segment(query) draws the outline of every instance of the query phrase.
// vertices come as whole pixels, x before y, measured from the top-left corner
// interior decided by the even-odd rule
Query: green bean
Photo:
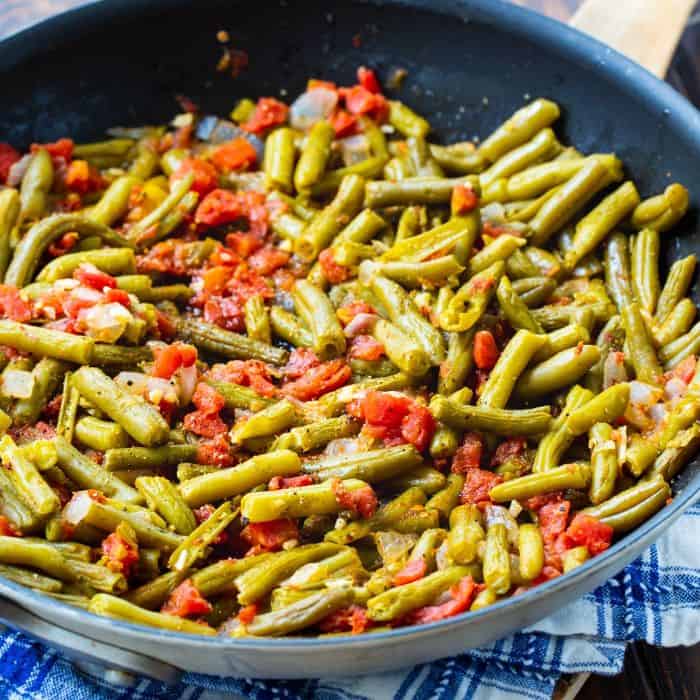
[[[447,522],[451,513],[459,502],[459,497],[464,484],[464,475],[452,473],[447,476],[446,486],[441,490],[434,494],[425,504],[426,509],[437,510],[440,514],[442,520]]]
[[[92,352],[91,364],[102,367],[133,367],[138,365],[138,363],[151,361],[153,357],[151,349],[145,346],[137,347],[128,347],[102,343],[95,343]]]
[[[272,229],[277,236],[292,241],[292,243],[297,240],[302,233],[306,225],[304,221],[293,214],[286,212],[282,212],[272,218],[270,224]]]
[[[271,436],[286,430],[299,422],[299,416],[296,406],[288,399],[284,399],[268,406],[245,420],[236,422],[230,432],[230,437],[232,445],[239,445],[250,439]]]
[[[155,407],[136,395],[130,393],[96,367],[82,367],[73,374],[72,381],[81,395],[124,428],[129,435],[142,445],[153,446],[166,442],[169,434],[169,426]]]
[[[549,469],[538,473],[534,473],[512,479],[494,486],[489,493],[491,500],[497,503],[515,500],[525,500],[531,497],[545,493],[567,489],[586,489],[591,483],[591,469],[589,465],[584,463],[573,463]]]
[[[402,102],[394,100],[389,100],[389,123],[402,134],[407,137],[414,137],[423,138],[430,132],[430,126],[428,122],[417,114]]]
[[[585,344],[590,341],[590,332],[583,326],[575,323],[563,327],[552,332],[544,336],[544,342],[539,350],[532,357],[533,362],[537,363],[541,363],[549,359],[563,351],[577,346],[581,343]]]
[[[353,378],[380,377],[386,377],[396,373],[399,369],[389,359],[369,360],[363,360],[351,358],[348,363],[353,373]]]
[[[668,443],[664,450],[656,458],[651,469],[645,478],[653,478],[659,475],[669,482],[680,470],[697,452],[700,447],[700,425],[695,424],[690,427],[677,433]]]
[[[687,293],[694,273],[697,259],[695,255],[690,255],[673,263],[670,269],[664,286],[660,294],[657,305],[655,319],[659,323],[663,323],[667,317],[676,306]]]
[[[429,144],[429,148],[432,157],[446,172],[459,175],[479,173],[485,169],[488,163],[485,158],[479,151],[472,147],[470,151],[464,150],[459,151],[452,147],[446,147],[433,144]]]
[[[182,482],[178,487],[186,503],[192,508],[208,503],[248,492],[256,486],[266,483],[275,476],[291,476],[299,473],[301,465],[298,455],[290,450],[280,450],[253,457],[234,467],[223,469]]]
[[[551,124],[559,117],[560,111],[556,104],[548,100],[538,99],[515,112],[512,116],[480,144],[478,152],[492,164],[504,155],[532,139],[538,132]]]
[[[63,587],[62,582],[52,577],[42,575],[24,568],[17,566],[2,564],[0,567],[0,576],[5,578],[14,582],[45,593],[56,593],[61,591]]]
[[[630,356],[638,380],[649,383],[656,384],[661,380],[662,372],[655,351],[651,342],[638,304],[634,301],[621,309],[621,315],[629,348]]]
[[[327,166],[331,151],[331,146],[335,136],[335,132],[331,124],[326,121],[320,121],[315,123],[308,135],[294,173],[294,186],[299,191],[308,190],[320,180]]]
[[[34,367],[32,371],[33,383],[31,395],[25,399],[18,399],[12,411],[13,424],[17,426],[32,424],[37,421],[46,405],[53,396],[62,380],[68,368],[66,363],[50,358],[42,358]]]
[[[322,481],[335,478],[346,479],[360,479],[370,483],[374,483],[387,480],[412,470],[421,465],[422,461],[421,456],[412,445],[400,445],[392,447],[371,450],[354,455],[346,455],[316,458],[303,463],[301,467],[304,472],[312,474]]]
[[[570,412],[565,422],[566,428],[575,436],[581,435],[588,432],[598,422],[612,423],[625,412],[629,399],[630,388],[628,383],[620,383],[610,387],[597,396],[586,401]]]
[[[469,260],[467,270],[470,277],[482,271],[498,261],[504,261],[516,250],[524,246],[526,242],[525,239],[510,234],[506,234],[497,237]]]
[[[140,140],[137,146],[137,153],[128,170],[128,174],[141,180],[146,180],[155,174],[159,164],[159,157],[154,144],[151,138],[146,137]]]
[[[564,262],[567,269],[573,269],[586,255],[594,250],[602,241],[621,221],[625,219],[640,202],[640,198],[634,183],[627,181],[621,185],[612,193],[605,198],[583,218],[577,224],[571,247],[566,252]]]
[[[605,275],[607,290],[620,311],[632,302],[632,275],[626,237],[620,233],[615,233],[608,240],[605,250]]]
[[[465,270],[454,255],[447,255],[422,262],[411,262],[393,261],[381,263],[371,263],[371,269],[380,275],[408,287],[417,287],[426,282],[439,283],[450,278],[455,278]]]
[[[506,406],[517,381],[536,352],[541,349],[545,341],[543,336],[536,335],[528,330],[519,330],[508,343],[500,355],[483,388],[478,400],[478,406],[502,409]]]
[[[510,410],[468,405],[458,405],[449,399],[436,395],[432,400],[430,406],[431,411],[436,418],[457,429],[469,431],[484,431],[506,436],[527,435],[537,435],[547,430],[551,417],[550,410],[548,406],[519,410]]]
[[[596,505],[608,499],[613,494],[616,480],[619,472],[617,450],[612,427],[606,423],[596,423],[590,430],[592,480],[589,491],[589,500]]]
[[[383,346],[387,356],[400,370],[410,376],[420,377],[425,375],[431,365],[430,358],[414,338],[410,336],[397,326],[380,318],[375,323],[373,333],[375,337]]]
[[[475,329],[461,333],[449,333],[448,338],[447,357],[440,367],[438,382],[438,390],[440,394],[448,395],[463,387],[473,366],[473,355],[472,348]]]
[[[437,162],[432,157],[428,146],[423,135],[412,135],[407,139],[406,144],[408,155],[412,162],[416,175],[421,176],[425,176],[444,177],[444,172]]]
[[[369,390],[383,391],[402,390],[413,381],[410,376],[400,371],[395,374],[385,377],[371,378],[362,380],[327,393],[315,402],[307,402],[306,407],[310,414],[325,417],[330,417],[344,412],[346,404],[363,396]]]
[[[687,189],[679,184],[675,183],[668,186],[663,193],[645,200],[636,207],[631,217],[631,223],[636,229],[650,228],[660,233],[664,232],[672,228],[686,213],[689,203],[689,195]]]
[[[257,359],[274,364],[280,365],[286,362],[288,355],[287,351],[273,346],[221,328],[215,325],[193,318],[179,318],[176,323],[177,330],[182,339],[210,352],[221,355],[231,359]]]
[[[411,161],[406,157],[396,157],[390,159],[385,165],[383,171],[384,179],[388,181],[402,181],[414,176],[415,174]]]
[[[470,568],[459,566],[452,566],[413,582],[387,590],[369,599],[367,609],[370,619],[377,621],[390,621],[401,617],[416,609],[432,603],[442,593],[470,574]]]
[[[563,226],[598,192],[612,182],[618,181],[622,176],[620,164],[616,162],[614,167],[608,167],[597,159],[591,159],[569,180],[562,187],[552,198],[545,202],[529,224],[533,233],[531,240],[534,245],[541,245],[547,241],[549,237]]]
[[[498,601],[498,596],[491,588],[485,587],[475,597],[469,609],[471,612],[480,610],[493,604]]]
[[[427,466],[420,466],[410,471],[404,472],[381,484],[387,491],[394,492],[403,491],[409,488],[417,487],[424,491],[427,495],[431,495],[441,490],[446,485],[446,479],[442,472]]]
[[[342,547],[328,542],[305,545],[277,553],[241,574],[234,580],[238,591],[238,602],[242,605],[248,605],[264,597],[280,582],[292,574],[303,565],[321,560],[342,551]]]
[[[455,454],[459,446],[460,437],[458,431],[442,423],[438,423],[429,446],[429,452],[432,458],[436,460],[451,457]]]
[[[38,282],[54,282],[59,279],[69,277],[84,263],[91,263],[103,271],[111,275],[130,274],[135,272],[135,258],[132,248],[105,248],[103,249],[66,254],[55,259],[43,268],[36,278]]]
[[[534,319],[540,323],[547,332],[574,323],[582,325],[587,327],[607,322],[617,311],[614,304],[604,301],[588,302],[584,307],[573,304],[565,305],[550,305],[529,311]]]
[[[631,253],[632,284],[635,297],[642,309],[653,315],[660,292],[660,286],[658,272],[660,241],[658,232],[651,229],[644,229],[636,235]]]
[[[450,558],[454,563],[465,565],[474,562],[477,558],[479,547],[485,538],[481,514],[476,506],[470,504],[458,506],[451,511],[449,518],[450,529],[447,539],[447,551]]]
[[[319,182],[312,187],[310,192],[313,197],[322,198],[330,195],[336,192],[340,186],[344,178],[350,175],[360,176],[366,179],[370,179],[380,177],[387,162],[387,157],[371,156],[359,162],[326,173]]]
[[[197,634],[214,636],[217,632],[207,625],[172,615],[148,611],[125,600],[105,593],[101,593],[94,596],[90,601],[88,610],[95,614],[161,629],[188,634]]]
[[[298,426],[278,436],[273,443],[270,450],[290,449],[298,453],[303,453],[313,451],[323,447],[333,440],[343,438],[352,437],[359,432],[360,426],[357,422],[347,416],[323,419],[307,425]]]
[[[251,388],[227,382],[208,381],[208,383],[215,388],[218,393],[224,398],[226,408],[258,411],[270,405],[275,400],[259,394]]]
[[[297,347],[311,347],[313,344],[313,339],[308,329],[304,327],[299,319],[293,314],[278,306],[273,305],[270,309],[270,321],[272,329],[277,336]]]
[[[0,191],[0,280],[4,277],[10,261],[11,253],[11,240],[12,232],[18,222],[20,210],[20,199],[17,190],[11,188],[7,188]]]
[[[399,219],[396,230],[395,243],[419,234],[424,230],[424,224],[427,220],[427,213],[425,207],[413,206],[404,208]]]
[[[438,204],[444,204],[450,201],[454,187],[461,184],[467,186],[475,184],[473,177],[457,178],[415,177],[396,182],[386,180],[366,182],[365,206],[374,209],[379,209],[399,205]]]
[[[280,189],[285,192],[292,192],[295,161],[295,137],[292,129],[283,127],[274,130],[265,140],[264,169],[267,187]]]
[[[94,158],[118,158],[125,159],[135,144],[134,140],[129,138],[115,138],[104,141],[82,144],[75,144],[73,151],[73,158],[78,159],[84,159],[89,161]]]
[[[96,223],[109,226],[122,219],[128,210],[130,196],[133,189],[139,182],[138,178],[128,175],[124,175],[115,179],[105,191],[99,201],[88,213],[87,218]]]
[[[128,435],[120,425],[110,421],[106,421],[90,416],[83,416],[75,425],[75,435],[79,442],[92,449],[103,452],[110,449],[120,447],[124,448],[128,443]]]
[[[313,341],[313,347],[319,357],[326,358],[334,357],[343,353],[346,347],[345,336],[329,299],[322,289],[304,280],[298,280],[292,293],[297,311],[310,329]]]
[[[516,395],[523,400],[531,400],[554,392],[579,380],[600,358],[600,349],[594,345],[583,345],[563,350],[544,361],[536,365],[522,374],[515,388]]]
[[[514,290],[507,276],[502,276],[496,290],[496,295],[501,310],[506,319],[514,329],[523,329],[535,333],[541,334],[544,332],[542,327],[530,313],[527,306]]]
[[[108,227],[86,219],[78,214],[53,214],[42,219],[31,227],[16,247],[14,255],[5,275],[5,283],[20,287],[24,286],[29,283],[44,252],[50,244],[68,232],[76,232],[80,237],[93,236],[98,236],[107,244],[119,247],[130,247],[129,243],[121,236]]]
[[[0,563],[8,565],[15,565],[37,569],[47,575],[64,582],[73,582],[77,578],[63,554],[48,543],[41,541],[27,541],[23,538],[0,536]]]
[[[511,566],[508,548],[507,530],[503,523],[495,523],[489,526],[486,535],[486,540],[483,558],[483,574],[486,585],[497,594],[502,595],[508,592],[511,587]]]
[[[0,469],[0,491],[2,494],[0,501],[0,514],[6,518],[17,528],[22,532],[33,531],[40,525],[40,518],[30,507],[21,494],[15,481],[11,477],[8,469]]]
[[[689,355],[697,353],[697,347],[700,340],[700,323],[696,323],[689,331],[682,336],[672,341],[660,349],[658,355],[659,359],[663,362],[667,368],[670,368]]]
[[[21,221],[40,219],[46,212],[48,201],[48,197],[54,181],[54,166],[49,152],[42,147],[32,155],[20,186],[20,217]]]
[[[105,451],[102,466],[106,471],[113,472],[128,469],[151,469],[163,467],[174,466],[182,462],[193,460],[197,451],[196,446],[187,444],[177,445],[173,444],[156,447],[114,447]]]
[[[263,299],[261,295],[253,295],[244,303],[244,318],[247,335],[251,338],[269,344],[271,343],[271,328],[268,313]]]
[[[695,305],[690,298],[684,298],[679,301],[671,312],[666,317],[663,323],[660,326],[651,328],[651,333],[653,342],[656,347],[664,347],[689,331],[695,319],[696,311]]]
[[[542,534],[538,526],[530,523],[526,523],[519,526],[518,533],[519,571],[520,576],[527,581],[531,581],[537,578],[540,574],[544,565],[544,550]]]

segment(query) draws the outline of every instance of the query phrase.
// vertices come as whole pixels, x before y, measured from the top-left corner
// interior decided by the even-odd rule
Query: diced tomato
[[[527,446],[527,442],[525,438],[521,437],[510,438],[499,444],[491,460],[491,466],[495,467],[500,465],[512,458],[522,456]]]
[[[197,350],[194,346],[179,342],[176,342],[167,346],[154,349],[155,360],[151,372],[151,376],[168,379],[181,367],[189,367],[195,364],[197,357]]]
[[[73,272],[73,277],[83,285],[99,291],[109,288],[117,288],[117,282],[113,276],[101,271],[94,265],[90,263],[83,263]]]
[[[321,632],[328,633],[334,633],[349,632],[352,634],[359,634],[364,632],[371,628],[374,623],[370,618],[365,608],[353,604],[351,606],[338,610],[331,614],[319,623],[319,628]]]
[[[0,142],[0,184],[4,184],[7,180],[7,177],[13,164],[21,159],[21,154],[9,144],[4,142]]]
[[[215,389],[205,382],[198,382],[192,400],[197,409],[196,411],[186,414],[183,419],[185,429],[198,435],[211,438],[227,431],[228,427],[218,414],[225,407],[225,399]]]
[[[361,313],[372,314],[376,314],[376,310],[370,305],[363,301],[353,301],[338,308],[336,313],[339,319],[344,326],[350,323],[351,320]]]
[[[365,395],[361,402],[361,411],[363,419],[370,424],[393,428],[400,428],[403,420],[411,408],[412,400],[406,396],[370,390]]]
[[[277,388],[271,380],[272,376],[268,366],[260,360],[233,360],[225,364],[214,365],[208,373],[209,378],[215,381],[227,382],[249,387],[263,396],[272,397],[277,394]]]
[[[231,268],[223,265],[217,265],[204,271],[202,277],[203,289],[207,294],[216,295],[223,295],[232,273]]]
[[[59,257],[59,256],[69,252],[74,248],[79,239],[78,233],[72,232],[68,232],[49,245],[48,250],[49,254],[54,257]]]
[[[121,573],[127,577],[131,574],[138,563],[139,559],[138,544],[135,542],[130,542],[117,532],[112,532],[103,540],[101,545],[102,553],[105,559],[105,565],[111,570],[117,573]]]
[[[424,577],[427,572],[427,564],[424,558],[420,556],[420,558],[408,561],[406,565],[393,577],[392,582],[393,586],[399,586],[416,581]]]
[[[286,379],[295,380],[305,375],[310,370],[320,365],[321,361],[311,349],[301,347],[295,349],[291,352],[287,363],[283,371]]]
[[[226,235],[226,243],[227,247],[226,251],[231,250],[242,259],[247,259],[251,256],[263,246],[263,241],[256,235],[251,233],[235,232]]]
[[[426,606],[415,610],[402,619],[402,624],[424,624],[448,618],[468,610],[476,593],[478,588],[471,576],[466,576],[450,589],[450,594],[452,599],[442,604]]]
[[[352,272],[350,268],[340,264],[335,261],[333,250],[328,248],[319,253],[318,261],[324,276],[331,284],[338,284],[343,282],[350,278]]]
[[[376,511],[378,506],[378,499],[372,487],[368,484],[357,489],[350,490],[344,486],[343,482],[339,479],[334,479],[332,483],[333,492],[336,500],[342,508],[350,510],[358,514],[365,519],[372,517]]]
[[[290,254],[275,247],[268,245],[258,250],[249,257],[247,262],[250,267],[255,273],[265,276],[271,275],[274,271],[287,264],[290,258]]]
[[[559,491],[557,491],[544,494],[540,494],[529,498],[524,501],[525,508],[533,511],[537,511],[544,505],[558,502],[563,500],[563,492]]]
[[[118,303],[122,305],[126,308],[129,308],[131,304],[131,300],[128,293],[124,290],[120,289],[115,289],[109,288],[104,294],[104,299],[106,303]]]
[[[479,434],[474,432],[468,432],[464,436],[461,444],[454,455],[451,469],[453,473],[465,473],[469,470],[479,468],[481,464],[484,447],[483,437]]]
[[[599,521],[595,518],[589,515],[582,513],[578,513],[573,519],[566,531],[567,534],[575,546],[580,546],[585,545],[592,556],[596,556],[610,547],[613,535],[613,530],[610,526]]]
[[[12,285],[0,284],[0,313],[3,318],[20,322],[26,322],[32,319],[33,315],[32,305],[21,296],[18,288]]]
[[[287,121],[289,107],[285,104],[273,98],[260,98],[257,103],[254,113],[247,122],[241,124],[241,128],[249,132],[257,134],[263,133],[269,128],[283,124]]]
[[[538,518],[538,523],[545,543],[553,543],[566,529],[571,505],[568,500],[562,500],[543,505],[537,512]]]
[[[212,504],[206,504],[192,510],[198,524],[200,524],[204,522],[209,519],[216,509]]]
[[[201,594],[197,587],[193,584],[191,579],[186,579],[174,589],[161,609],[161,613],[184,618],[196,615],[208,615],[212,610],[212,606]]]
[[[70,162],[72,158],[74,146],[74,142],[70,139],[66,138],[62,138],[54,142],[41,144],[37,143],[32,144],[30,150],[33,154],[42,149],[47,150],[55,166],[62,166]]]
[[[191,174],[195,177],[190,189],[196,192],[203,198],[218,186],[218,177],[216,169],[212,164],[200,158],[185,158],[171,175],[170,180],[171,185],[187,176]]]
[[[368,361],[375,361],[381,358],[385,354],[384,346],[372,336],[368,335],[357,335],[352,341],[350,346],[349,357],[354,359],[358,359]]]
[[[21,532],[10,522],[8,518],[4,516],[0,516],[0,535],[5,536],[18,537],[22,536]]]
[[[233,171],[246,170],[255,165],[257,161],[257,153],[255,149],[247,139],[242,137],[238,137],[217,147],[210,156],[212,161],[218,170],[225,173]]]
[[[406,442],[413,445],[420,452],[426,450],[435,432],[436,426],[436,421],[428,409],[423,406],[414,403],[408,413],[403,419],[401,425],[401,435]]]
[[[225,467],[232,466],[235,462],[226,433],[222,433],[209,440],[201,441],[198,446],[196,459],[197,463]]]
[[[479,469],[467,469],[465,473],[465,482],[460,495],[460,502],[463,504],[475,504],[477,505],[492,502],[489,495],[492,488],[504,480],[501,476],[487,470]]]
[[[68,167],[64,180],[66,188],[82,195],[99,190],[104,188],[106,183],[104,179],[96,169],[89,165],[88,161],[82,160],[73,160]]]
[[[299,476],[287,477],[275,476],[268,482],[268,490],[276,490],[300,487],[312,485],[314,481],[312,476],[308,474],[298,475]]]
[[[687,384],[689,385],[695,375],[697,363],[697,359],[695,355],[690,355],[673,368],[671,375],[677,377]]]
[[[469,285],[469,290],[470,294],[480,294],[487,291],[492,288],[496,284],[496,280],[492,277],[481,278],[477,277],[472,279]]]
[[[54,426],[49,424],[44,421],[38,421],[35,423],[17,427],[13,426],[9,431],[14,440],[19,444],[24,444],[38,440],[46,439],[51,440],[56,437],[56,431]]]
[[[228,190],[218,189],[214,189],[205,196],[198,206],[195,215],[195,223],[208,226],[217,226],[234,222],[243,216],[236,194]]]
[[[175,335],[176,331],[174,325],[168,316],[156,308],[156,327],[158,335],[161,339],[170,339]]]
[[[263,551],[279,551],[285,542],[299,539],[299,533],[296,521],[292,519],[277,519],[277,520],[249,523],[241,532],[241,537],[255,547],[259,548]]]
[[[307,80],[307,91],[309,91],[320,88],[332,91],[336,91],[337,87],[334,82],[317,79],[312,79]]]
[[[538,585],[544,583],[557,577],[561,575],[561,570],[557,568],[547,564],[545,564],[539,577],[533,580],[532,585]]]
[[[323,363],[317,367],[311,369],[302,377],[294,381],[285,383],[282,388],[282,393],[304,401],[313,400],[325,394],[346,384],[351,378],[352,373],[350,367],[340,358]]]
[[[357,79],[359,84],[369,92],[377,94],[381,93],[381,87],[374,71],[371,69],[361,65],[357,70]]]
[[[494,336],[490,331],[483,330],[476,333],[474,339],[473,355],[476,366],[480,369],[490,370],[494,367],[500,354]]]
[[[349,88],[342,88],[340,91],[341,96],[345,99],[345,104],[347,109],[351,114],[358,115],[368,114],[376,121],[380,123],[384,122],[388,116],[389,106],[386,98],[382,95],[371,92],[366,88],[361,85],[356,85]]]
[[[456,215],[464,215],[474,210],[479,205],[479,198],[475,191],[470,187],[462,184],[457,184],[453,189],[451,197],[451,211]]]
[[[357,133],[358,128],[357,117],[342,109],[336,109],[331,116],[329,120],[335,131],[336,138],[344,138]]]
[[[244,625],[251,623],[257,614],[258,610],[257,604],[253,603],[241,608],[238,613],[237,618],[240,623]]]

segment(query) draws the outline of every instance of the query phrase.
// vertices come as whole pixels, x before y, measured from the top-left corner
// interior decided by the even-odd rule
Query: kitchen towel
[[[242,698],[249,700],[511,700],[549,700],[560,675],[584,672],[615,674],[622,670],[627,642],[644,639],[650,644],[668,646],[696,644],[700,637],[700,504],[687,510],[660,540],[618,575],[598,589],[520,633],[469,653],[398,672],[333,681],[317,680],[264,681],[243,679],[224,679],[186,673],[179,684],[171,686],[141,678],[130,688],[116,686],[79,672],[61,656],[21,634],[7,631],[0,635],[0,698],[14,700],[211,700]]]

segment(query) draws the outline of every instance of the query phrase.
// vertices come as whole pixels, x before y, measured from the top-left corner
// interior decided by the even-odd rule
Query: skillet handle
[[[675,49],[696,0],[585,0],[573,16],[570,25],[594,37],[635,61],[658,77],[663,78],[670,64]]]

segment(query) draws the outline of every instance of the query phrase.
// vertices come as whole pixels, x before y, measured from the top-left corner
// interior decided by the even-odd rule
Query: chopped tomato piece
[[[612,541],[613,533],[612,527],[599,521],[594,517],[579,512],[573,519],[566,531],[566,533],[575,546],[580,546],[585,545],[592,557],[599,554],[609,548]]]
[[[90,263],[83,263],[77,268],[73,274],[74,279],[78,280],[81,284],[96,290],[101,291],[107,288],[117,288],[117,281],[113,276],[101,271],[94,265]]]
[[[465,473],[470,469],[480,468],[484,447],[483,438],[479,433],[469,432],[464,435],[462,443],[454,455],[451,469],[453,473]]]
[[[101,545],[102,553],[105,559],[105,565],[111,570],[117,573],[121,573],[127,577],[131,574],[138,563],[139,559],[138,546],[136,542],[130,542],[117,532],[113,532],[103,540]]]
[[[349,324],[351,320],[361,313],[372,314],[376,314],[376,310],[370,305],[362,301],[354,301],[342,306],[336,312],[339,319],[344,326]]]
[[[105,180],[96,169],[89,165],[88,161],[82,160],[73,160],[68,167],[64,181],[66,188],[73,192],[81,194],[85,194],[99,190],[105,187]]]
[[[303,348],[296,348],[291,352],[287,363],[284,369],[284,378],[293,380],[302,377],[310,370],[320,365],[321,361],[311,349]]]
[[[420,558],[408,561],[406,565],[393,577],[392,582],[393,586],[400,586],[423,578],[427,572],[427,564],[424,558]]]
[[[22,297],[18,288],[12,285],[0,284],[0,314],[4,318],[20,322],[25,322],[31,320],[33,316],[33,312],[32,305]]]
[[[257,153],[255,149],[247,139],[242,137],[238,137],[217,147],[211,155],[211,159],[218,170],[225,173],[231,171],[246,170],[256,164],[257,160]]]
[[[238,199],[235,193],[228,190],[214,189],[206,195],[197,208],[195,215],[195,223],[209,226],[217,226],[234,222],[242,217],[243,213],[240,208]]]
[[[494,367],[500,354],[493,334],[489,331],[477,331],[474,340],[473,355],[476,366],[480,369],[490,370]]]
[[[277,395],[277,387],[271,382],[272,376],[268,367],[265,363],[259,360],[233,360],[225,364],[214,365],[208,373],[209,378],[215,381],[227,382],[249,387],[263,396],[270,397]]]
[[[501,476],[486,470],[476,468],[474,469],[467,469],[465,473],[465,483],[460,495],[460,502],[463,504],[475,504],[477,505],[491,502],[489,493],[492,488],[504,480]]]
[[[451,209],[454,215],[464,215],[474,210],[479,205],[479,198],[475,191],[470,187],[462,184],[457,184],[453,189],[451,199]]]
[[[128,293],[124,290],[120,289],[115,289],[109,288],[104,294],[104,300],[108,303],[118,303],[129,309],[131,304],[131,300]]]
[[[272,246],[265,246],[254,253],[249,257],[247,262],[252,271],[260,275],[267,276],[271,274],[279,268],[287,264],[290,258],[290,254]]]
[[[198,382],[192,400],[198,410],[184,415],[183,424],[186,430],[205,437],[213,437],[227,431],[227,426],[218,414],[225,407],[225,399],[215,389],[205,382]]]
[[[304,401],[312,400],[344,385],[350,380],[352,373],[350,368],[343,359],[338,358],[324,363],[310,370],[302,377],[294,381],[285,383],[282,388],[282,393]]]
[[[4,184],[7,180],[10,169],[14,163],[21,159],[21,154],[9,144],[4,142],[0,142],[0,184]]]
[[[230,267],[222,266],[215,266],[204,271],[202,278],[203,288],[206,293],[214,295],[222,295],[231,277],[232,272]]]
[[[544,504],[537,512],[538,518],[538,523],[545,543],[553,543],[566,529],[571,504],[568,499]]]
[[[37,143],[31,144],[30,150],[33,154],[42,149],[46,150],[51,157],[55,167],[67,164],[72,158],[74,146],[74,142],[70,139],[66,138],[62,138],[54,142],[41,144]]]
[[[283,544],[290,540],[298,540],[299,533],[296,521],[292,519],[277,519],[277,520],[249,523],[241,532],[241,537],[255,547],[259,547],[263,551],[277,551],[281,549]]]
[[[195,177],[190,189],[196,192],[203,197],[216,188],[218,184],[218,177],[216,169],[212,164],[200,158],[184,158],[172,175],[169,182],[172,184],[191,174]]]
[[[330,118],[330,122],[334,129],[337,138],[344,138],[357,133],[358,128],[357,117],[342,109],[336,109]]]
[[[253,114],[247,122],[241,124],[241,128],[249,132],[257,134],[263,133],[269,128],[283,124],[286,122],[289,109],[287,105],[273,98],[259,98]]]
[[[563,492],[559,491],[544,494],[540,494],[529,498],[524,501],[524,504],[527,509],[534,511],[538,511],[543,506],[547,504],[559,502],[559,501],[563,500]]]
[[[268,490],[276,490],[300,487],[312,485],[314,481],[312,476],[308,474],[298,475],[299,476],[287,477],[275,476],[268,482]]]
[[[331,284],[338,284],[347,280],[351,275],[351,269],[336,262],[334,256],[333,249],[327,248],[320,253],[318,260],[324,276]]]
[[[535,579],[533,580],[532,585],[538,585],[544,583],[557,577],[561,575],[561,570],[551,565],[545,564],[540,575]]]
[[[382,95],[371,92],[361,85],[356,85],[349,88],[342,88],[340,92],[345,101],[346,108],[351,114],[358,115],[366,114],[372,117],[376,121],[380,123],[384,122],[388,116],[389,106],[386,98]]]
[[[197,349],[190,345],[180,342],[176,342],[172,344],[161,348],[154,349],[155,359],[151,372],[151,376],[168,379],[181,367],[190,367],[197,361]]]
[[[350,358],[368,361],[375,361],[381,358],[385,354],[384,346],[372,336],[368,335],[359,335],[352,339],[349,354]]]
[[[240,623],[245,625],[251,623],[257,614],[258,610],[257,604],[253,603],[241,608],[238,613],[237,618]]]
[[[518,437],[516,438],[511,438],[499,444],[491,460],[491,466],[494,467],[502,464],[514,457],[519,457],[523,455],[527,445],[526,439],[522,437]]]
[[[209,614],[212,610],[212,606],[201,594],[197,588],[192,582],[192,580],[188,578],[176,587],[170,594],[168,599],[161,609],[161,613],[184,618],[195,615],[204,615]]]
[[[247,259],[263,246],[263,241],[256,235],[249,233],[235,232],[227,235],[226,240],[227,250],[232,249],[236,255],[243,259]]]
[[[402,621],[405,624],[424,624],[448,618],[468,610],[478,589],[477,585],[471,576],[466,576],[450,589],[451,600],[439,605],[432,605],[423,607],[409,613]]]
[[[690,355],[679,363],[671,372],[672,376],[677,377],[687,384],[690,384],[696,372],[697,359],[695,355]]]
[[[197,463],[225,467],[232,466],[235,462],[226,433],[222,433],[209,440],[201,441],[198,446],[196,459]]]
[[[21,532],[10,522],[8,518],[4,516],[0,516],[0,535],[5,536],[18,537],[22,537]]]
[[[340,609],[331,614],[319,623],[319,630],[325,633],[331,633],[350,632],[354,634],[362,633],[371,628],[374,623],[369,617],[366,609],[354,604],[353,605]]]
[[[364,66],[360,66],[357,71],[357,79],[359,84],[369,92],[377,94],[381,93],[381,87],[374,71],[371,69]]]
[[[401,425],[401,435],[406,442],[412,444],[419,452],[423,452],[428,447],[436,429],[436,421],[428,409],[423,406],[414,403],[408,413],[403,419]]]
[[[400,428],[403,420],[409,411],[412,403],[411,399],[405,396],[371,390],[367,392],[361,403],[362,416],[367,423],[392,428]]]
[[[80,238],[76,232],[69,232],[60,237],[60,238],[49,245],[48,250],[49,254],[54,257],[58,257],[72,250]]]
[[[372,487],[368,484],[357,489],[351,490],[346,488],[340,479],[334,479],[332,485],[336,500],[342,508],[350,510],[358,514],[365,519],[372,517],[376,511],[378,506],[378,499]]]

